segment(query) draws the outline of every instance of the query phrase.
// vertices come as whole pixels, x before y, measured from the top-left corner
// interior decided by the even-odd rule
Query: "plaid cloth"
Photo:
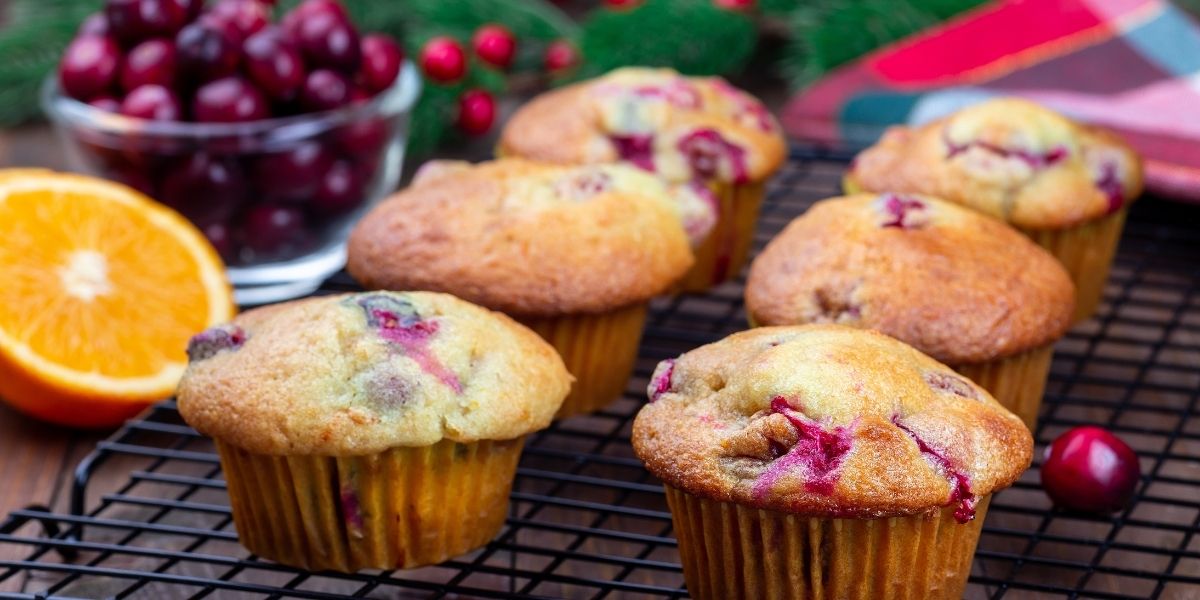
[[[799,139],[858,147],[873,143],[888,125],[922,123],[993,95],[1015,95],[1037,101],[1080,120],[1108,127],[1120,133],[1145,156],[1147,188],[1159,194],[1200,202],[1200,26],[1187,14],[1165,0],[1001,0],[973,10],[930,30],[901,41],[835,71],[793,98],[785,108],[782,120],[789,133]]]

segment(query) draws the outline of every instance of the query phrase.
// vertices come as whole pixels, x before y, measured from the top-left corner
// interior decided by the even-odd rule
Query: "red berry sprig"
[[[544,54],[543,63],[546,69],[552,73],[558,73],[574,67],[579,61],[579,56],[576,50],[572,44],[565,40],[558,40],[548,45]]]
[[[489,92],[479,89],[472,89],[463,93],[459,100],[459,109],[456,123],[459,129],[469,135],[482,135],[492,128],[496,115],[496,103],[494,98]]]
[[[479,28],[472,37],[472,44],[475,54],[484,62],[501,69],[506,69],[511,66],[515,55],[517,44],[516,38],[510,30],[499,24],[488,24]]]
[[[443,35],[429,40],[422,49],[420,56],[420,63],[422,70],[429,79],[441,83],[452,83],[462,78],[466,72],[467,62],[466,55],[460,43],[454,39]]]

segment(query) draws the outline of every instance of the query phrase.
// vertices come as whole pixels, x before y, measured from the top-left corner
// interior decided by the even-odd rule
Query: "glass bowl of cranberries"
[[[103,10],[88,18],[64,53],[57,71],[43,85],[42,106],[58,130],[74,169],[126,183],[185,215],[203,231],[225,260],[240,303],[263,303],[305,294],[343,266],[345,237],[358,215],[398,185],[411,110],[420,92],[420,78],[398,44],[384,34],[360,35],[339,0],[305,0],[273,23],[274,4],[261,0],[175,0],[106,0]]]

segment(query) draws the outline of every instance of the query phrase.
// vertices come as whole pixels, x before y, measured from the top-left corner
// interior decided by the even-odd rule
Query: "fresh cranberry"
[[[288,151],[264,156],[257,161],[254,168],[254,181],[264,196],[287,200],[306,200],[314,194],[323,175],[333,163],[333,158],[320,143],[313,142],[305,142]]]
[[[349,161],[340,160],[333,163],[325,172],[317,189],[312,206],[319,213],[330,215],[340,214],[348,211],[361,204],[364,198],[364,181],[356,170],[355,166]]]
[[[316,69],[308,74],[299,94],[299,103],[304,110],[312,112],[330,110],[347,104],[351,99],[352,85],[346,77],[338,72],[326,69]]]
[[[77,37],[82,37],[91,35],[106,36],[110,33],[107,19],[101,11],[90,15],[83,21],[77,31]]]
[[[232,234],[229,226],[223,222],[214,222],[203,227],[202,231],[204,235],[223,260],[229,261],[233,256],[233,252],[234,248]]]
[[[486,91],[477,89],[465,91],[459,100],[459,110],[457,120],[457,127],[469,135],[480,135],[487,132],[493,125],[496,114],[496,108],[495,101],[492,95]]]
[[[113,113],[121,112],[121,101],[112,96],[106,95],[95,97],[88,102],[88,104],[103,111]]]
[[[251,79],[271,98],[282,101],[292,100],[305,81],[304,65],[298,50],[283,34],[279,28],[271,26],[248,37],[243,45],[246,69]]]
[[[353,123],[342,127],[333,133],[333,142],[341,152],[352,157],[361,158],[376,156],[391,137],[389,123],[382,119],[370,119]]]
[[[349,16],[343,6],[335,0],[305,0],[281,19],[281,26],[293,39],[298,38],[302,22],[308,17],[320,13],[329,13],[343,20],[349,21]]]
[[[553,73],[563,71],[569,69],[577,64],[579,60],[578,53],[572,44],[565,40],[557,40],[547,46],[543,59],[544,67],[549,71]]]
[[[196,20],[201,14],[204,8],[205,0],[175,0],[184,10],[187,16],[187,21],[190,22]]]
[[[456,81],[463,77],[466,71],[466,56],[462,47],[457,40],[449,37],[442,36],[430,39],[422,49],[420,57],[420,64],[425,75],[432,80],[441,83],[448,83]]]
[[[124,98],[121,107],[121,113],[127,116],[142,119],[161,121],[177,121],[182,120],[183,114],[181,102],[176,94],[166,86],[155,84],[147,84],[134,89]]]
[[[347,74],[353,74],[358,70],[361,59],[361,48],[359,34],[351,23],[347,20],[327,11],[322,11],[306,16],[300,23],[296,38],[299,47],[307,62],[314,67],[331,69]]]
[[[243,172],[235,161],[216,157],[206,154],[196,154],[168,168],[162,184],[161,201],[174,208],[198,224],[205,225],[226,220],[246,195],[246,182]]]
[[[125,90],[130,90],[146,84],[155,84],[169,87],[173,84],[175,75],[175,50],[172,43],[164,39],[152,39],[141,43],[131,49],[127,55],[122,68],[120,77],[121,85]]]
[[[380,34],[373,34],[363,38],[361,44],[362,61],[359,72],[359,79],[369,92],[377,93],[390,87],[396,79],[401,69],[404,57],[403,49],[391,37]]]
[[[1041,470],[1042,487],[1055,503],[1064,507],[1087,512],[1111,512],[1119,510],[1130,502],[1141,476],[1137,454],[1124,442],[1104,429],[1094,426],[1081,426],[1070,430],[1060,436],[1047,448]]]
[[[499,24],[489,24],[481,27],[477,30],[472,38],[472,45],[475,53],[482,61],[502,69],[507,69],[511,64],[515,55],[516,47],[516,38],[509,29]]]
[[[273,204],[265,204],[254,207],[247,213],[243,226],[243,232],[247,247],[256,252],[269,256],[277,256],[302,244],[305,238],[305,225],[303,212],[297,207]]]
[[[175,0],[105,0],[105,12],[110,32],[125,44],[132,45],[148,38],[162,36],[172,36],[184,26],[188,19],[187,8]]]
[[[69,44],[64,53],[59,66],[59,81],[63,90],[68,96],[85,101],[93,97],[109,91],[117,76],[122,56],[119,48],[114,41],[106,37],[89,35],[75,39]]]
[[[188,81],[197,84],[232,75],[237,71],[239,60],[238,45],[227,31],[208,21],[198,21],[183,28],[175,38],[178,65],[182,76]]]
[[[228,34],[240,43],[250,36],[260,31],[268,25],[270,16],[266,7],[256,0],[221,0],[210,10],[207,17],[224,24],[228,29]]]
[[[252,121],[269,117],[268,103],[262,93],[244,78],[233,76],[209,82],[197,90],[193,104],[193,118],[199,122],[220,122],[227,123]]]

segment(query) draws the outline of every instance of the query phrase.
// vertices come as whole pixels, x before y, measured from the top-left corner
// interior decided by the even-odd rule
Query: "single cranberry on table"
[[[107,37],[92,35],[86,35],[72,41],[67,47],[60,62],[58,71],[60,86],[67,95],[77,99],[86,101],[96,96],[109,92],[116,80],[122,58],[121,50],[113,40]]]
[[[110,33],[124,44],[131,45],[153,37],[172,36],[189,21],[188,8],[176,0],[105,0],[105,13]]]
[[[334,164],[334,157],[319,142],[307,141],[288,151],[264,155],[255,162],[253,176],[255,184],[263,197],[282,200],[301,201],[310,199],[315,192],[324,174]]]
[[[352,85],[348,78],[340,73],[327,69],[316,69],[308,74],[299,94],[299,104],[304,110],[312,112],[329,110],[343,106],[351,101]]]
[[[227,219],[243,201],[247,192],[245,176],[237,161],[230,158],[223,158],[201,153],[181,160],[167,168],[160,189],[161,201],[182,213],[191,220],[201,226]]]
[[[1041,477],[1044,490],[1057,505],[1076,510],[1101,513],[1117,511],[1128,505],[1140,480],[1141,472],[1137,455],[1127,444],[1103,428],[1092,426],[1082,426],[1070,430],[1058,437],[1046,450],[1041,470]]]
[[[256,253],[269,257],[278,257],[288,252],[302,247],[308,241],[304,214],[298,207],[278,204],[263,204],[251,208],[246,214],[242,224],[242,234],[246,246]]]
[[[257,0],[219,0],[204,18],[224,25],[227,29],[227,33],[239,43],[268,26],[270,22],[269,9]]]
[[[271,98],[280,101],[289,101],[295,98],[306,77],[305,67],[299,51],[278,27],[270,26],[248,37],[242,46],[246,70],[252,80]]]
[[[379,34],[373,34],[363,37],[361,44],[361,50],[362,60],[358,74],[358,78],[369,92],[377,93],[390,87],[396,79],[402,67],[404,56],[403,50],[397,42],[387,35]]]
[[[190,24],[183,28],[175,37],[178,69],[182,78],[190,83],[198,84],[234,74],[237,70],[240,58],[238,46],[235,39],[226,30],[212,23],[201,20]]]
[[[296,36],[297,43],[307,63],[315,67],[331,69],[348,74],[353,74],[358,70],[361,59],[360,35],[348,19],[340,18],[334,13],[324,11],[305,16],[300,22]]]
[[[196,92],[192,107],[193,119],[198,122],[230,123],[252,121],[266,118],[270,116],[268,103],[263,94],[247,80],[237,75],[212,81],[200,87]]]
[[[84,19],[77,31],[76,36],[81,37],[90,35],[107,36],[109,33],[109,29],[107,19],[101,11],[90,15]]]
[[[337,160],[324,173],[312,202],[313,209],[319,213],[326,215],[334,215],[346,212],[360,205],[364,199],[365,182],[356,166],[348,160]]]
[[[466,56],[462,47],[457,40],[444,36],[431,38],[422,49],[420,56],[421,67],[426,76],[437,82],[448,83],[455,81],[463,77],[466,71]]]
[[[128,52],[121,70],[120,81],[122,88],[128,91],[147,84],[155,84],[169,87],[175,83],[176,56],[173,43],[166,39],[158,38],[145,41],[135,46]]]
[[[155,84],[147,84],[138,87],[129,92],[122,102],[120,113],[126,116],[142,119],[158,121],[179,121],[183,119],[183,111],[181,102],[176,93],[166,86]]]
[[[558,72],[566,70],[574,66],[578,63],[579,59],[577,51],[571,43],[565,40],[557,40],[547,46],[543,59],[544,67],[551,72]]]
[[[465,133],[472,135],[480,135],[487,132],[492,126],[495,120],[496,112],[495,100],[491,94],[483,90],[474,89],[464,92],[459,101],[459,110],[457,120],[457,126]]]
[[[502,69],[508,68],[512,63],[516,49],[516,39],[512,32],[502,25],[498,24],[489,24],[479,28],[472,37],[472,45],[475,53],[482,61]]]

